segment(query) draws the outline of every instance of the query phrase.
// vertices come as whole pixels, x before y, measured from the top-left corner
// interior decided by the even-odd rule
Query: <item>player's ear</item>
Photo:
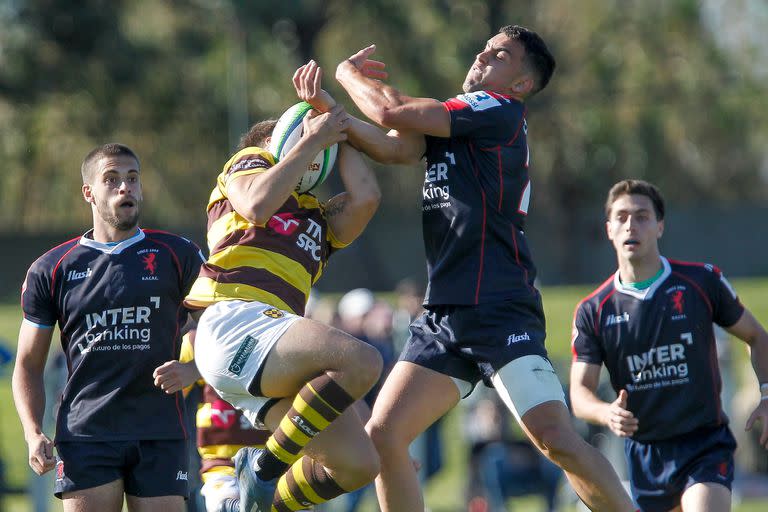
[[[534,85],[533,78],[529,76],[525,76],[515,82],[512,86],[512,90],[517,94],[526,95],[530,94],[533,89]]]
[[[606,220],[605,225],[606,234],[608,239],[612,241],[613,239],[611,234],[610,225],[610,221]]]
[[[82,186],[82,192],[84,200],[89,203],[94,203],[94,199],[92,193],[92,189],[90,184],[84,183]]]
[[[664,230],[664,220],[660,220],[658,223],[658,228],[657,239],[659,239],[662,237]]]

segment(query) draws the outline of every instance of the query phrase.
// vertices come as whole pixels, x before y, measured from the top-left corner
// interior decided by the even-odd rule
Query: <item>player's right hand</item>
[[[322,70],[314,60],[310,60],[308,63],[298,68],[293,77],[293,83],[299,98],[308,103],[315,109],[320,112],[326,112],[336,105],[336,101],[332,98],[330,94],[322,88]]]
[[[638,419],[634,417],[633,413],[626,409],[628,394],[626,390],[622,389],[619,394],[616,400],[609,405],[608,412],[608,416],[606,420],[606,426],[615,434],[620,437],[631,437],[638,429]]]
[[[53,455],[54,443],[44,434],[41,433],[32,439],[28,440],[29,458],[29,465],[37,475],[41,475],[53,469],[57,461]]]
[[[344,131],[348,128],[349,122],[349,116],[341,105],[336,105],[325,113],[305,116],[303,122],[303,133],[302,138],[310,140],[318,145],[318,150],[325,148],[333,144],[347,140],[347,135]]]
[[[347,70],[353,67],[362,73],[366,77],[379,80],[383,80],[387,78],[388,74],[384,69],[387,65],[383,62],[367,58],[374,53],[377,45],[373,44],[360,50],[338,65],[336,72],[337,79]]]

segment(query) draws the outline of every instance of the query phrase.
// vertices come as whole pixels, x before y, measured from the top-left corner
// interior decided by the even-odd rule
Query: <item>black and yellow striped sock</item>
[[[290,465],[299,459],[301,450],[315,436],[326,428],[348,407],[354,402],[353,398],[326,373],[307,382],[294,399],[291,408],[282,419],[278,427],[266,441],[265,450],[258,459],[258,477],[263,480],[270,480],[284,473]]]
[[[308,509],[315,505],[328,501],[346,492],[335,482],[322,465],[308,457],[304,456],[292,465],[286,473],[279,479],[271,512],[288,512]]]

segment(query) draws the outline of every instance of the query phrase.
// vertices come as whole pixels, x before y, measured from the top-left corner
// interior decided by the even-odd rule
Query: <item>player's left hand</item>
[[[374,53],[377,45],[373,44],[360,50],[338,65],[336,74],[338,79],[339,74],[343,74],[345,66],[352,66],[362,73],[366,77],[379,80],[383,80],[387,78],[388,74],[384,69],[387,65],[383,62],[369,59],[368,57]]]
[[[323,90],[321,86],[323,73],[321,68],[314,60],[310,60],[308,63],[298,68],[293,77],[293,83],[299,98],[308,103],[316,110],[320,112],[327,112],[336,105],[336,102],[327,91]]]
[[[182,363],[176,360],[172,360],[165,363],[154,370],[153,374],[155,386],[161,389],[168,394],[172,394],[181,390],[189,386],[201,377],[193,361],[186,363]]]
[[[759,443],[768,450],[768,400],[761,400],[758,405],[752,413],[747,421],[745,430],[751,430],[755,423],[755,422],[759,420],[761,424],[762,430]]]

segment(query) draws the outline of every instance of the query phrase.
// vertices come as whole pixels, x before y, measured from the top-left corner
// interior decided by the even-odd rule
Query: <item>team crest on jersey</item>
[[[457,95],[457,99],[467,104],[474,111],[481,111],[500,106],[501,104],[498,100],[486,92],[480,91]]]
[[[271,308],[264,311],[263,314],[268,317],[278,319],[276,318],[281,318],[285,315],[284,314],[281,310],[275,308]]]
[[[681,320],[687,318],[685,311],[685,296],[684,292],[686,287],[682,285],[678,285],[670,288],[666,291],[670,301],[670,309],[672,313],[671,320]]]
[[[155,275],[157,271],[157,264],[158,266],[157,257],[158,249],[146,249],[138,252],[144,271],[148,272],[149,275],[142,276],[142,281],[155,281],[159,280],[159,277]]]

